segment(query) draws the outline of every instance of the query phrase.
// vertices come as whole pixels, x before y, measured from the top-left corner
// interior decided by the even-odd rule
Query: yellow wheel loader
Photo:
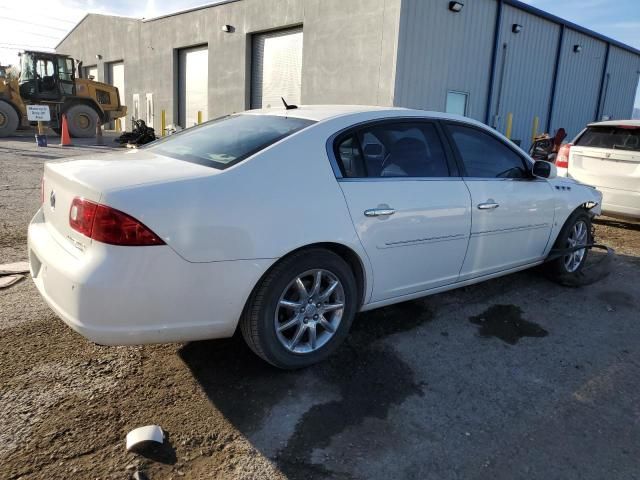
[[[49,126],[59,134],[61,127],[61,114],[66,115],[70,136],[75,137],[95,137],[97,121],[104,123],[126,116],[127,106],[121,105],[118,89],[111,85],[75,76],[75,61],[69,56],[52,53],[28,51],[21,54],[21,70],[19,79],[0,78],[0,138],[12,135],[18,128],[29,126],[26,106],[32,104],[49,105],[51,114]]]

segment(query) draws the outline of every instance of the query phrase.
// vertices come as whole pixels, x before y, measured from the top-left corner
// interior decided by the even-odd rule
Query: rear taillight
[[[69,216],[70,227],[88,237],[91,237],[95,215],[98,204],[84,199],[76,197],[72,200]]]
[[[130,246],[140,246],[163,245],[164,241],[143,224],[132,217],[116,209],[81,198],[75,197],[72,203],[69,215],[69,220],[71,228],[97,241],[113,245]]]
[[[568,168],[569,162],[570,147],[573,145],[569,143],[570,144],[563,144],[559,150],[556,159],[555,163],[556,167],[563,168]]]

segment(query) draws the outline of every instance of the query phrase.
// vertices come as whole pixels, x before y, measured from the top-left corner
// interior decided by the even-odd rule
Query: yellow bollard
[[[532,143],[534,142],[536,137],[537,137],[537,133],[539,125],[539,117],[537,116],[534,117],[532,132]]]
[[[507,122],[505,136],[509,139],[511,139],[512,128],[513,120],[513,115],[510,111],[507,116]]]
[[[117,132],[121,132],[121,121],[119,117],[115,122],[115,131]]]
[[[202,111],[198,111],[197,114],[197,123],[200,124],[202,123]]]
[[[166,134],[166,115],[165,110],[162,110],[161,113],[161,135],[163,138]]]

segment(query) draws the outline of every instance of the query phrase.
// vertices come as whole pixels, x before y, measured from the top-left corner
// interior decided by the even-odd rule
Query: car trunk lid
[[[132,153],[127,152],[102,155],[96,157],[45,163],[44,173],[42,182],[43,196],[42,210],[45,222],[60,244],[66,247],[73,247],[74,251],[83,251],[90,245],[91,240],[70,226],[69,218],[71,206],[74,198],[79,197],[99,203],[106,192],[131,188],[145,184],[167,182],[189,178],[214,175],[221,172],[217,170],[148,152],[141,151]]]

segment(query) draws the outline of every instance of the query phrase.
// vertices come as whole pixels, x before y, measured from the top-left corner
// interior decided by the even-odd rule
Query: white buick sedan
[[[72,328],[94,342],[110,345],[179,342],[232,336],[239,325],[248,345],[262,358],[280,368],[300,368],[326,358],[344,341],[356,313],[478,282],[541,264],[547,260],[550,274],[561,280],[578,274],[585,263],[592,217],[600,212],[601,193],[568,178],[556,178],[554,165],[532,161],[523,151],[491,129],[468,118],[414,110],[367,107],[307,106],[294,109],[252,111],[221,118],[161,140],[143,149],[45,164],[41,207],[29,226],[29,255],[34,283],[53,310]]]

